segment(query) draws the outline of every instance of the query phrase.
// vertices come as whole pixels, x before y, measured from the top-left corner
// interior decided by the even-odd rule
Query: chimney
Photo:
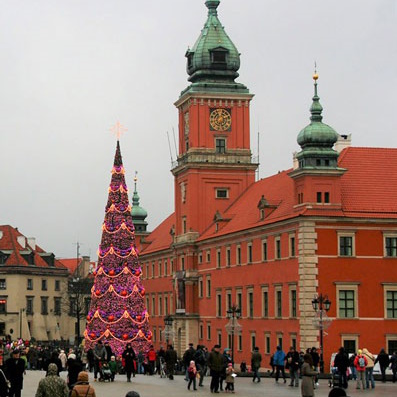
[[[26,240],[25,236],[19,235],[21,236],[17,236],[17,241],[19,245],[23,248],[26,248]]]
[[[36,241],[35,237],[28,237],[27,239],[27,243],[31,248],[33,250],[37,249],[36,248]]]
[[[352,146],[351,145],[352,138],[350,133],[349,135],[339,135],[338,138],[337,142],[335,144],[334,149],[339,153],[341,153],[344,148]]]

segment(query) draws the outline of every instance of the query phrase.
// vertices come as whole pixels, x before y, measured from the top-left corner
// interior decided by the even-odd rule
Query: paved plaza
[[[187,383],[182,376],[176,376],[173,381],[155,376],[137,375],[132,381],[132,383],[127,383],[125,376],[118,375],[113,383],[93,382],[93,375],[90,373],[90,382],[95,388],[97,397],[125,397],[126,393],[131,390],[137,391],[141,397],[155,397],[166,396],[170,397],[195,396],[215,396],[210,393],[209,386],[210,378],[205,378],[203,387],[196,391],[187,391]],[[264,378],[261,383],[253,383],[251,378],[241,378],[237,377],[235,385],[236,395],[254,397],[284,397],[301,396],[300,388],[289,387],[281,381],[276,385],[274,378]],[[368,390],[364,391],[355,389],[355,382],[350,382],[349,387],[348,394],[353,397],[357,396],[370,395],[378,397],[395,395],[397,391],[397,385],[390,382],[384,384],[377,382],[375,390]],[[24,382],[24,389],[22,393],[22,397],[34,397],[37,389],[38,382],[46,374],[42,371],[27,371]],[[320,385],[316,392],[316,397],[324,397],[328,396],[329,388],[326,380],[320,380]],[[66,373],[62,373],[62,377],[66,378]],[[221,395],[226,393],[220,392]]]

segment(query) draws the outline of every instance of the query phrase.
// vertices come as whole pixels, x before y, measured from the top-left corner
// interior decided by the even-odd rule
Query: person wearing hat
[[[210,385],[210,391],[214,393],[219,393],[219,389],[220,377],[224,367],[224,359],[220,352],[220,345],[216,344],[209,355],[208,360],[208,366],[210,369],[211,382]]]
[[[12,351],[12,356],[6,360],[5,365],[5,371],[7,379],[11,382],[11,387],[9,393],[9,397],[21,397],[21,391],[23,388],[23,376],[25,372],[25,361],[20,358],[20,350],[16,349]]]
[[[78,375],[77,382],[71,391],[70,397],[82,397],[80,396],[89,397],[96,397],[95,389],[89,384],[89,377],[88,372],[84,371],[81,371]]]
[[[49,396],[54,397],[69,397],[69,390],[66,381],[62,378],[59,377],[58,372],[58,366],[54,363],[50,363],[47,370],[47,374],[45,378],[41,379],[38,386],[35,397],[45,397]]]

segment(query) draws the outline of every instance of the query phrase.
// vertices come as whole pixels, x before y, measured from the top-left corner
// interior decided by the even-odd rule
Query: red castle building
[[[293,345],[302,350],[322,344],[326,368],[332,353],[344,345],[350,353],[363,346],[376,354],[383,346],[390,352],[397,349],[397,149],[350,147],[349,137],[341,136],[322,121],[322,109],[317,90],[317,73],[314,77],[314,93],[309,124],[298,135],[299,150],[292,168],[255,182],[256,162],[250,147],[250,102],[253,96],[243,84],[236,82],[240,63],[240,54],[220,23],[217,14],[218,0],[206,1],[208,18],[196,43],[186,54],[189,85],[175,103],[179,113],[179,154],[172,172],[175,178],[175,211],[150,233],[146,231],[146,212],[140,207],[138,193],[134,192],[133,214],[141,247],[140,257],[147,294],[146,306],[151,314],[154,341],[158,347],[168,337],[181,355],[189,342],[209,346],[234,347],[235,361],[248,360],[254,346],[260,347],[266,367],[278,344],[285,350]],[[235,305],[242,312],[233,336],[227,332],[227,312]],[[172,332],[163,335],[165,315],[173,315]],[[323,296],[326,310],[315,311]]]

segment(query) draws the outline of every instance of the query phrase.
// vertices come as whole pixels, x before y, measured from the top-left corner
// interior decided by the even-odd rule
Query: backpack
[[[358,364],[360,368],[364,368],[365,366],[365,361],[364,357],[360,356],[358,360]]]

